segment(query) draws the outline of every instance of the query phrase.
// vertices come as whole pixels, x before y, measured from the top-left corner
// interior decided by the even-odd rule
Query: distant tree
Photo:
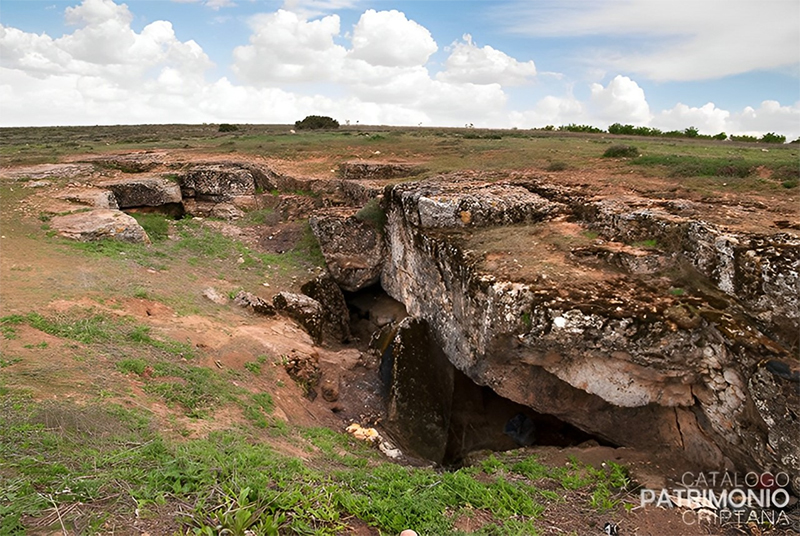
[[[763,135],[758,141],[765,143],[778,143],[782,144],[786,142],[786,136],[780,135],[771,132]]]
[[[239,129],[238,125],[232,124],[223,123],[219,125],[218,130],[220,132],[231,132],[238,131]]]
[[[684,130],[684,136],[690,138],[694,138],[698,137],[699,133],[699,131],[696,127],[692,126],[690,126]]]
[[[754,136],[746,135],[731,135],[730,138],[731,141],[744,142],[757,142],[758,140],[759,139]]]
[[[713,139],[723,141],[728,139],[728,135],[724,132],[720,132],[720,133],[714,136],[713,135]]]
[[[301,121],[299,120],[295,122],[295,127],[298,129],[334,129],[339,128],[339,122],[327,116],[309,115]]]

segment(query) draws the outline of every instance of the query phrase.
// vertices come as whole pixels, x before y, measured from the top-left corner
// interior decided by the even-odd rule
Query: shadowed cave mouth
[[[362,341],[370,341],[370,349],[380,355],[380,383],[386,403],[386,417],[383,424],[394,440],[409,454],[450,467],[460,467],[470,453],[483,450],[502,451],[533,445],[564,447],[573,446],[593,440],[602,445],[614,446],[606,441],[583,431],[556,417],[539,413],[528,407],[501,396],[489,387],[478,385],[450,363],[433,340],[424,321],[407,318],[404,306],[390,297],[378,284],[354,293],[345,293],[351,316],[351,332]]]
[[[152,206],[127,207],[121,210],[129,215],[142,214],[157,214],[171,219],[178,220],[182,219],[185,215],[185,210],[182,203],[167,203],[162,205]]]

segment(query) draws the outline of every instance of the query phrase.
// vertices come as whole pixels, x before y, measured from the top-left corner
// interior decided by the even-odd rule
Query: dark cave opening
[[[351,331],[379,359],[378,374],[386,406],[384,426],[405,452],[447,467],[457,467],[464,464],[470,453],[483,450],[504,451],[526,446],[570,447],[593,440],[602,445],[610,444],[554,416],[539,413],[528,407],[501,396],[489,387],[480,385],[450,363],[431,335],[426,322],[418,320],[416,328],[410,327],[404,305],[389,297],[380,285],[374,285],[358,292],[344,294],[350,313]]]

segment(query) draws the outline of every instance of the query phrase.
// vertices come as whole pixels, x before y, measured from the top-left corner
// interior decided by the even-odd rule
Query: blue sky
[[[289,123],[310,114],[330,115],[341,121],[380,124],[527,128],[572,123],[591,124],[604,128],[614,121],[669,129],[697,126],[704,134],[781,132],[792,140],[800,136],[800,3],[795,0],[497,0],[486,1],[298,0],[255,1],[251,0],[3,0],[0,6],[0,126],[33,125],[204,122]]]

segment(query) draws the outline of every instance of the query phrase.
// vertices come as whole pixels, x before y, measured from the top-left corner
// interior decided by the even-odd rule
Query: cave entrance
[[[383,426],[394,441],[409,455],[450,467],[457,467],[464,464],[470,453],[483,450],[502,451],[533,445],[563,447],[574,446],[593,439],[604,446],[608,443],[554,416],[539,413],[528,407],[501,396],[489,387],[479,385],[452,364],[436,342],[425,320],[409,317],[403,305],[390,297],[379,284],[354,293],[344,293],[350,312],[351,330],[365,348],[369,340],[369,347],[379,360],[378,374],[385,402]]]
[[[377,334],[398,323],[408,316],[407,312],[403,304],[395,300],[387,294],[379,283],[354,292],[343,291],[350,314],[350,326],[352,334],[364,343],[369,343]],[[380,351],[385,350],[385,346]]]
[[[147,206],[127,207],[121,210],[128,214],[157,214],[171,219],[178,220],[182,219],[185,215],[185,210],[182,203],[169,203],[155,206]]]
[[[578,445],[587,441],[594,440],[600,444],[609,445],[605,441],[585,432],[554,416],[540,413],[528,407],[501,396],[489,387],[478,385],[465,374],[454,367],[454,384],[446,447],[442,465],[460,467],[470,453],[481,450],[504,451],[526,446],[547,446],[566,447]]]

